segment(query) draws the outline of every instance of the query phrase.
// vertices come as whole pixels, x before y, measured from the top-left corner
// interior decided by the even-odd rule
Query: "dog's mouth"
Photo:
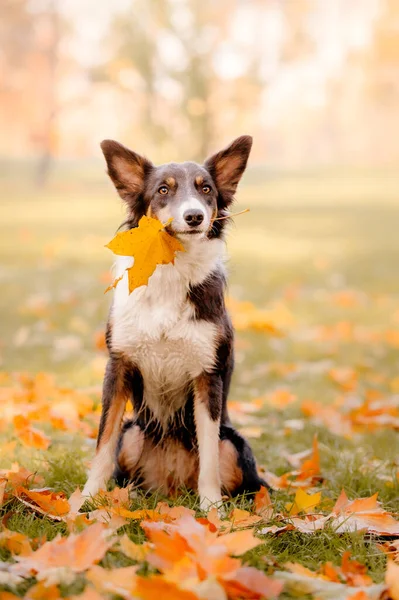
[[[175,230],[167,226],[166,230],[169,234],[173,236],[180,235],[198,235],[206,233],[207,232],[203,229],[199,229],[181,230]]]

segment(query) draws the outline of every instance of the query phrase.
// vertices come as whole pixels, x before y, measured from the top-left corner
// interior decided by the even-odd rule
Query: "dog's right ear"
[[[145,213],[144,200],[142,195],[146,178],[154,166],[148,159],[130,150],[118,142],[111,140],[105,140],[101,142],[101,147],[108,166],[108,173],[116,188],[120,196],[128,205],[132,212],[139,212],[141,207]],[[143,207],[139,206],[143,203]]]

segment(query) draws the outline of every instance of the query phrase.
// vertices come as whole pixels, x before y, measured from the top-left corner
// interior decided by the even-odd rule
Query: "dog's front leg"
[[[201,508],[207,510],[212,504],[221,504],[221,486],[219,456],[219,439],[222,402],[222,382],[221,377],[215,374],[204,373],[195,380],[194,389],[194,413],[199,456],[199,469],[198,488]]]
[[[102,411],[97,442],[96,454],[91,466],[88,479],[83,490],[83,495],[89,496],[93,496],[101,489],[105,489],[108,481],[112,474],[114,467],[116,449],[118,438],[120,433],[121,423],[129,393],[126,384],[126,367],[122,358],[111,356],[107,364],[103,387],[102,404]]]

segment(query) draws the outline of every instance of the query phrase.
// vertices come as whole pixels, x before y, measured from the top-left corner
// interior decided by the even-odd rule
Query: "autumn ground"
[[[339,171],[286,176],[249,174],[241,190],[239,208],[250,206],[251,213],[237,217],[229,238],[230,264],[230,304],[237,330],[237,365],[231,396],[231,414],[237,425],[250,439],[265,476],[274,489],[271,510],[260,497],[256,508],[243,497],[225,511],[237,530],[250,524],[261,543],[241,556],[241,563],[252,566],[278,580],[292,578],[279,597],[379,598],[385,578],[387,558],[396,558],[395,536],[399,537],[399,524],[381,509],[399,519],[399,382],[398,361],[399,337],[399,237],[397,233],[399,179],[393,172],[375,173]],[[30,552],[59,534],[84,528],[62,503],[48,506],[49,517],[22,502],[37,503],[20,489],[48,487],[68,495],[84,483],[87,465],[93,453],[101,381],[106,357],[101,344],[109,297],[103,295],[112,256],[104,247],[124,215],[120,204],[95,167],[82,177],[77,171],[57,172],[47,190],[39,193],[16,178],[2,181],[3,194],[0,209],[0,362],[1,374],[0,401],[4,409],[0,417],[0,494],[4,490],[0,536],[0,587],[20,596],[46,598],[42,587],[26,592],[35,582],[31,575],[38,571],[48,583],[47,564],[34,568]],[[107,587],[90,563],[83,569],[72,569],[74,576],[51,576],[66,597],[94,588],[105,598],[106,590],[128,597],[152,598],[166,593],[166,588],[149,590]],[[154,585],[171,585],[170,568],[149,557],[114,545],[95,559],[107,570],[139,564],[138,575],[149,576]],[[181,574],[170,598],[239,598],[259,598],[255,591],[226,584],[221,574],[201,574],[207,582],[219,577],[218,591],[197,587]],[[155,513],[125,516],[118,534],[141,544],[146,538],[140,521],[156,519]],[[351,501],[378,493],[381,507],[373,499],[365,505],[334,506],[343,488]],[[153,509],[161,499],[157,494],[131,500],[128,510]],[[170,503],[197,509],[197,497],[186,492]],[[11,532],[27,535],[27,557],[22,557]],[[9,473],[14,462],[16,472],[23,467],[41,476],[35,481]],[[115,497],[82,506],[88,511],[108,501],[108,514],[115,516]],[[319,574],[318,579],[286,563],[297,563]],[[338,569],[345,551],[365,567],[347,561]],[[203,525],[204,530],[222,533],[223,525]],[[158,552],[149,524],[145,532]],[[263,582],[265,597],[270,597],[272,589]],[[180,521],[173,516],[168,520],[178,529]],[[14,572],[23,579],[13,585]],[[58,598],[57,588],[51,588],[52,598]],[[232,512],[234,506],[251,514]],[[161,571],[161,580],[154,573],[155,565]],[[339,585],[362,586],[357,590]],[[53,520],[57,510],[62,520]]]

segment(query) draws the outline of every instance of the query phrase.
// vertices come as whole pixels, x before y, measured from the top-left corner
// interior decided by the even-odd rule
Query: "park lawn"
[[[398,412],[394,395],[399,393],[398,351],[399,345],[399,238],[397,234],[399,178],[390,172],[341,171],[268,176],[255,172],[249,173],[239,193],[238,210],[248,206],[252,211],[236,218],[228,239],[231,305],[237,328],[236,369],[231,392],[232,418],[250,440],[262,469],[280,475],[292,470],[285,455],[310,449],[316,433],[319,445],[321,478],[307,491],[322,492],[321,510],[328,514],[343,488],[350,499],[368,497],[376,492],[385,509],[394,515],[399,514],[399,443],[394,421]],[[102,292],[108,284],[112,254],[104,247],[123,218],[123,209],[106,181],[100,178],[79,178],[76,174],[58,173],[45,191],[38,191],[19,181],[5,181],[0,216],[0,370],[4,371],[2,401],[10,404],[21,384],[16,373],[53,377],[56,386],[79,390],[93,400],[94,410],[87,417],[94,432],[106,355],[101,344],[110,298]],[[271,575],[292,561],[315,571],[327,562],[340,565],[343,552],[350,550],[352,558],[362,562],[375,583],[384,581],[387,558],[377,537],[361,532],[337,534],[331,526],[310,535],[295,530],[261,536],[264,543],[243,556],[242,561]],[[44,476],[44,485],[69,494],[84,483],[86,469],[94,450],[94,439],[76,431],[56,428],[36,414],[33,425],[47,434],[52,443],[46,452],[22,444],[7,416],[0,415],[0,469],[9,469],[13,461]],[[11,495],[0,510],[7,515],[6,528],[26,534],[31,539],[44,535],[49,539],[67,531],[66,524],[32,512]],[[281,524],[280,514],[287,514],[287,503],[294,499],[290,488],[272,493],[274,514],[255,528],[255,533],[272,524]],[[388,418],[379,422],[374,412],[365,423],[356,418],[356,410],[367,400],[391,407]],[[334,429],[328,419],[320,423],[322,407],[329,405],[352,421],[350,433]],[[109,551],[100,564],[112,568],[134,564],[125,555]],[[131,520],[119,532],[140,543],[145,539],[139,521]],[[156,494],[132,499],[130,509],[153,508],[161,498]],[[82,574],[60,588],[64,596],[80,593],[86,584]],[[185,492],[169,502],[198,509],[196,496]],[[13,561],[9,549],[0,542],[0,561]],[[252,510],[250,500],[238,497],[232,505]],[[309,416],[305,409],[310,400],[316,404],[316,419]],[[34,580],[29,580],[12,591],[22,596]],[[288,590],[279,597],[292,598]]]

